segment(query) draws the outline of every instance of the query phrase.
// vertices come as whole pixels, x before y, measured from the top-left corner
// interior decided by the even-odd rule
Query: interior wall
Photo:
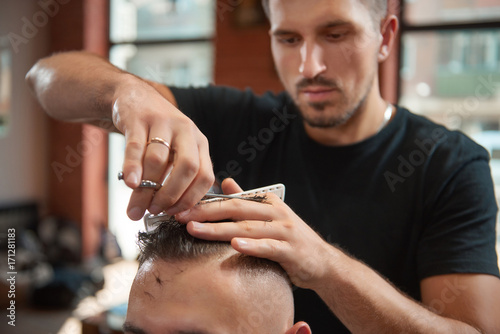
[[[42,111],[29,91],[24,79],[25,75],[38,58],[46,55],[49,45],[48,28],[41,19],[35,29],[29,30],[29,22],[33,24],[33,18],[43,19],[43,15],[36,16],[41,10],[36,1],[22,1],[0,0],[0,36],[10,36],[14,42],[12,50],[12,85],[11,118],[6,136],[0,138],[0,205],[4,206],[13,203],[36,200],[42,209],[46,208],[47,198],[47,187],[46,176],[48,171],[47,136],[47,117]]]
[[[90,260],[98,254],[101,240],[100,236],[101,230],[107,223],[107,135],[94,126],[56,121],[50,119],[49,160],[58,163],[60,167],[59,173],[52,170],[48,173],[49,185],[49,210],[52,215],[73,221],[81,226],[82,240],[82,260]],[[108,0],[50,0],[58,2],[60,6],[58,14],[53,17],[50,23],[50,52],[57,52],[73,50],[83,50],[92,52],[107,57],[108,43],[107,32],[108,10]]]
[[[6,206],[12,203],[36,201],[41,209],[41,216],[51,215],[76,222],[82,226],[83,258],[91,258],[96,254],[100,240],[100,229],[107,224],[107,195],[106,190],[107,136],[94,127],[79,124],[65,123],[50,119],[41,109],[27,87],[24,77],[37,60],[54,52],[85,49],[106,56],[108,47],[107,32],[108,0],[26,0],[20,1],[0,0],[0,35],[9,37],[12,41],[12,117],[9,131],[5,137],[0,137],[0,206]]]
[[[276,73],[270,48],[270,41],[268,33],[269,26],[267,22],[248,27],[239,27],[236,23],[236,17],[246,3],[240,0],[217,0],[216,37],[215,45],[216,49],[214,78],[217,85],[226,85],[242,89],[249,87],[258,94],[271,90],[277,92],[283,90],[281,83]]]

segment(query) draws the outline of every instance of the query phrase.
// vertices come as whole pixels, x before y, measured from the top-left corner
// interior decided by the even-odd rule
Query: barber
[[[54,118],[111,127],[125,135],[126,147],[123,169],[125,184],[134,189],[128,208],[129,217],[138,221],[148,209],[152,213],[166,212],[185,222],[193,235],[208,239],[231,240],[234,248],[243,253],[267,258],[279,262],[299,288],[296,293],[296,317],[308,322],[314,332],[397,333],[500,333],[500,284],[495,246],[495,221],[497,211],[486,151],[461,134],[449,131],[400,107],[393,106],[382,99],[378,86],[378,65],[389,57],[398,27],[397,17],[386,14],[387,2],[379,0],[262,1],[270,19],[271,46],[277,70],[286,92],[260,96],[223,87],[180,89],[145,80],[118,69],[99,57],[79,52],[62,53],[40,60],[27,75],[27,79],[44,109]],[[268,204],[234,200],[194,207],[215,181],[214,171],[234,174],[236,182],[230,179],[223,184],[223,189],[229,193],[279,182],[287,185],[287,205],[270,194]],[[138,188],[141,180],[161,181],[169,174],[160,191]],[[268,129],[266,143],[251,141],[263,129]],[[202,223],[224,219],[230,222],[217,224]]]

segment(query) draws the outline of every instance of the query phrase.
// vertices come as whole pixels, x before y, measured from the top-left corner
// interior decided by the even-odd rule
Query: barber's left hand
[[[197,205],[188,211],[175,215],[178,222],[187,223],[188,232],[195,237],[208,240],[230,241],[233,248],[244,254],[269,259],[279,263],[286,271],[295,285],[304,288],[315,289],[321,282],[326,270],[325,262],[330,258],[331,246],[327,243],[301,219],[276,195],[268,193],[266,203],[236,199],[218,201]],[[222,186],[225,193],[232,193],[242,191],[233,179],[226,179]],[[209,221],[231,220],[230,222],[208,223]]]

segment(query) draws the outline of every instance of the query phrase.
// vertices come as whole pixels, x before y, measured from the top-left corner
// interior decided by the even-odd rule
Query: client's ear
[[[308,324],[304,322],[298,322],[285,333],[286,334],[310,334],[312,333],[310,328]]]

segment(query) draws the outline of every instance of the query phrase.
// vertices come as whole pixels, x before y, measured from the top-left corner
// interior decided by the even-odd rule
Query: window
[[[111,44],[110,61],[117,66],[141,77],[158,82],[179,87],[205,85],[213,81],[214,48],[212,39],[215,33],[215,0],[110,0],[110,38]],[[117,173],[121,170],[124,157],[125,142],[122,135],[110,134],[109,146],[109,228],[116,236],[125,259],[135,259],[137,253],[136,240],[137,230],[144,230],[142,222],[132,222],[127,216],[125,211],[132,191],[117,179]]]
[[[404,23],[414,26],[431,24],[458,23],[463,23],[490,22],[497,21],[500,16],[500,3],[496,0],[408,0],[404,0],[405,9],[403,15]]]
[[[401,0],[403,4],[402,11],[402,42],[400,74],[400,104],[415,112],[420,113],[449,128],[463,131],[482,145],[490,152],[492,173],[495,184],[497,196],[500,200],[500,2],[496,0]],[[498,250],[500,250],[500,224],[497,230]]]
[[[11,91],[11,57],[10,48],[8,47],[7,38],[0,36],[0,137],[4,136],[7,132],[10,115]]]

